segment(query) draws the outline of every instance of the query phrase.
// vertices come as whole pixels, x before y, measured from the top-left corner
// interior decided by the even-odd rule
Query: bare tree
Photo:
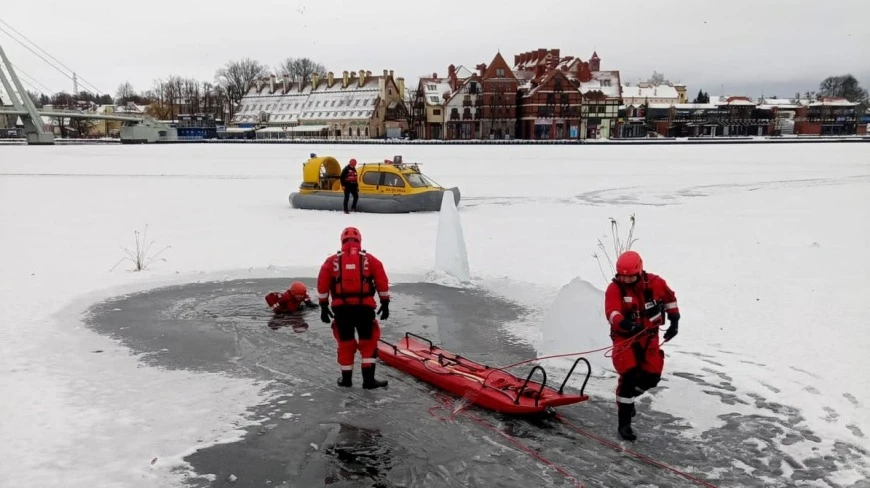
[[[116,94],[116,102],[119,106],[125,104],[132,99],[135,95],[135,91],[132,85],[128,80],[118,87]]]
[[[225,91],[229,104],[229,115],[230,117],[235,113],[235,108],[241,100],[250,84],[255,80],[267,76],[269,72],[265,66],[257,61],[245,58],[239,61],[229,61],[225,66],[218,69],[215,78],[217,82]]]
[[[405,114],[410,138],[415,139],[423,137],[421,134],[421,130],[426,121],[426,113],[425,94],[422,88],[412,89],[406,86],[404,97],[404,102],[406,109]]]
[[[647,81],[651,83],[657,85],[670,83],[670,81],[666,79],[663,73],[659,73],[654,70],[653,73]]]
[[[325,66],[308,58],[287,58],[280,64],[280,73],[288,75],[293,79],[301,81],[303,85],[307,85],[312,74],[326,74],[326,70]]]

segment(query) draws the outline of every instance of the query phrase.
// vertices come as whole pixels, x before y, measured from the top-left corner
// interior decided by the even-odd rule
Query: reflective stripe
[[[388,291],[384,292],[378,292],[380,298],[389,298],[390,295]]]
[[[633,398],[617,396],[616,398],[618,403],[628,404],[632,404],[635,403],[635,399]]]
[[[614,317],[621,314],[622,313],[618,311],[614,311],[610,313],[609,320],[611,323],[612,325]]]
[[[678,307],[677,302],[669,302],[664,305],[664,307],[666,310],[673,309]]]
[[[352,363],[351,365],[340,365],[340,370],[345,371],[352,371],[354,367]]]
[[[633,297],[628,296],[624,296],[623,299],[625,303],[633,303]]]
[[[328,298],[329,294],[329,292],[325,292],[327,293],[318,293],[318,299],[324,299]]]
[[[660,320],[662,317],[661,313],[659,313],[649,319],[651,321],[649,322],[654,322]]]
[[[361,363],[364,364],[372,364],[376,362],[376,359],[374,358],[362,358]]]

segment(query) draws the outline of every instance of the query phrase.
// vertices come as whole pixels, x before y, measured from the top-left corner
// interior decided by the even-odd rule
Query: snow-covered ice
[[[379,215],[297,210],[288,206],[286,197],[300,183],[299,164],[309,152],[377,161],[398,153],[425,163],[426,173],[446,185],[460,187],[464,241],[475,284],[524,304],[531,313],[522,323],[508,324],[512,333],[544,350],[570,351],[609,346],[608,326],[593,296],[607,284],[593,256],[598,238],[608,239],[610,216],[623,221],[634,212],[638,220],[635,249],[642,253],[648,270],[664,276],[679,296],[682,318],[679,336],[665,346],[667,391],[653,399],[653,407],[685,419],[693,437],[721,423],[720,413],[755,411],[755,401],[730,406],[704,393],[701,381],[717,382],[726,373],[737,393],[796,408],[819,441],[782,442],[781,448],[800,462],[802,455],[830,453],[838,440],[870,449],[870,380],[862,373],[870,339],[867,327],[870,262],[863,257],[870,244],[870,152],[865,144],[706,146],[452,146],[198,145],[0,147],[0,404],[0,479],[10,486],[51,485],[61,478],[66,486],[170,486],[184,478],[182,458],[197,448],[238,439],[250,419],[247,409],[266,400],[264,385],[240,377],[149,368],[115,342],[83,327],[80,313],[97,300],[167,284],[246,277],[314,276],[321,261],[337,249],[340,230],[350,223],[360,228],[366,249],[384,261],[392,281],[422,281],[433,271],[440,214]],[[144,272],[132,272],[128,261],[111,271],[146,223],[155,249],[170,247]],[[594,395],[611,396],[616,382],[606,374],[607,358],[597,357],[602,373],[587,388]],[[845,466],[834,476],[845,483],[868,477],[866,466]]]

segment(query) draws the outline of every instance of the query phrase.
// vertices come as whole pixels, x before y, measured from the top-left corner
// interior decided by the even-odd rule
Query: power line
[[[50,58],[70,72],[75,74],[75,71],[65,65],[26,36],[4,21],[0,18],[0,23],[5,25],[14,32],[30,43]],[[38,57],[73,81],[73,77],[58,68],[39,54],[3,29],[0,28],[1,31],[30,51]],[[95,91],[97,95],[103,95],[103,92],[86,80],[76,74],[76,78]]]
[[[38,81],[37,79],[21,69],[13,63],[12,65],[16,72],[30,79],[30,81],[37,85],[38,85],[42,88],[37,91],[45,91],[52,95],[56,93]],[[31,86],[33,88],[37,88],[32,85]]]

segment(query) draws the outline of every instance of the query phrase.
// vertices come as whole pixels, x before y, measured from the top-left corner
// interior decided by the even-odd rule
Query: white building
[[[313,133],[326,137],[358,138],[399,137],[407,125],[403,100],[404,78],[394,80],[392,71],[384,70],[383,76],[372,76],[370,72],[361,70],[357,73],[345,71],[341,79],[335,79],[331,72],[325,77],[315,74],[307,85],[292,81],[286,76],[279,82],[273,74],[269,79],[255,81],[241,100],[237,112],[230,121],[231,126],[257,126],[265,128],[274,127],[288,129],[306,125],[304,129],[269,131],[270,137],[303,132],[307,135]]]
[[[622,96],[623,104],[627,107],[641,107],[644,103],[653,104],[661,104],[674,105],[688,102],[686,95],[686,89],[684,85],[678,84],[655,84],[647,82],[642,82],[636,85],[632,85],[627,83],[622,85]]]

